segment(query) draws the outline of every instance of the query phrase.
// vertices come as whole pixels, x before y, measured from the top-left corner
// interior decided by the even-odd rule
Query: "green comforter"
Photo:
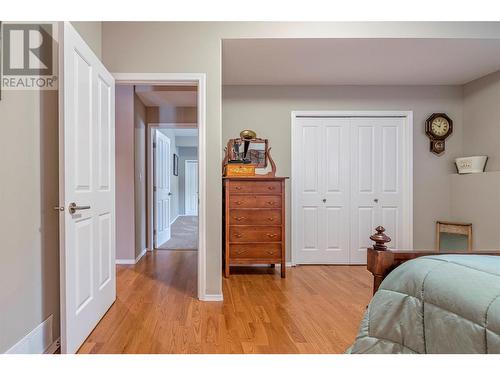
[[[358,336],[348,352],[353,353],[500,353],[500,256],[472,255],[441,255],[423,257],[404,263],[388,275],[371,301],[362,322]]]

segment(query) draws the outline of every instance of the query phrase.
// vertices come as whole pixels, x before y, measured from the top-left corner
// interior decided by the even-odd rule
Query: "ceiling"
[[[138,96],[145,106],[150,107],[197,107],[197,86],[136,86],[135,91]]]
[[[225,39],[222,46],[223,85],[460,85],[500,69],[500,39]]]

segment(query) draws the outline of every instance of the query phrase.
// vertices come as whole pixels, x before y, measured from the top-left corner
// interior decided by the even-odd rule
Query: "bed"
[[[500,354],[500,256],[500,252],[457,254],[444,254],[433,252],[401,252],[388,250],[385,246],[383,228],[379,227],[376,235],[371,237],[376,243],[368,252],[368,268],[374,277],[374,296],[367,309],[354,344],[348,349],[348,353],[495,353]]]

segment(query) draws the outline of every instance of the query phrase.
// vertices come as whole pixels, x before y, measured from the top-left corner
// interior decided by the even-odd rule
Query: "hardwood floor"
[[[233,268],[231,277],[223,280],[224,302],[202,302],[196,299],[196,252],[184,251],[150,252],[135,266],[117,266],[117,300],[81,347],[78,353],[342,353],[351,345],[357,333],[362,316],[371,296],[370,275],[364,266],[303,266],[287,269],[287,279],[281,279],[278,271],[271,268]]]

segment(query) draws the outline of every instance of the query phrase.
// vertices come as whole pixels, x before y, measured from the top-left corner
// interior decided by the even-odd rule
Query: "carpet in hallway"
[[[197,250],[198,234],[198,216],[179,216],[171,226],[171,238],[162,245],[158,247],[158,249],[167,250]]]

